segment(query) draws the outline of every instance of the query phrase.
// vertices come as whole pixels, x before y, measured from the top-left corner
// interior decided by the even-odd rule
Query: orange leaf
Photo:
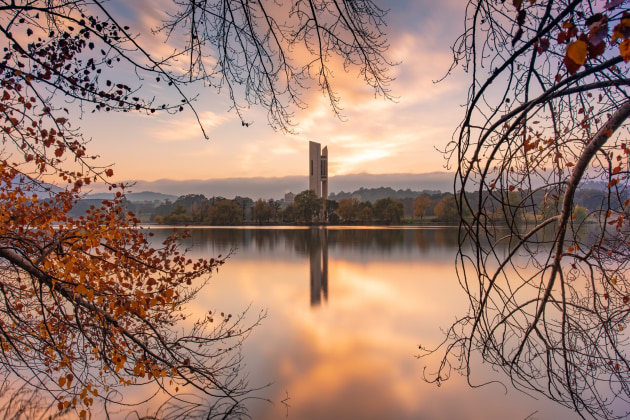
[[[81,295],[86,295],[88,292],[88,290],[84,285],[80,284],[75,288],[75,293],[77,293]]]
[[[566,55],[569,58],[576,64],[580,66],[585,64],[588,51],[586,42],[581,40],[577,40],[569,44]]]

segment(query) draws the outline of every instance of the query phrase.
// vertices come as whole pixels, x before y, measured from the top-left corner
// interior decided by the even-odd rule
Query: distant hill
[[[146,191],[135,193],[130,193],[124,194],[128,201],[135,202],[155,202],[153,201],[163,202],[167,200],[171,201],[175,201],[178,197],[178,196],[156,192]],[[86,199],[91,200],[97,200],[112,199],[115,195],[112,193],[96,193],[94,194],[90,194],[86,196]]]
[[[154,181],[129,181],[133,186],[131,191],[153,191],[174,197],[190,194],[202,194],[208,197],[220,197],[233,198],[237,196],[250,197],[255,200],[259,198],[266,198],[283,199],[285,193],[292,192],[296,194],[308,189],[308,176],[303,176],[268,177],[234,178],[199,180],[182,180],[162,179]],[[453,190],[454,173],[445,172],[433,172],[420,174],[369,174],[365,173],[330,176],[329,181],[329,193],[339,193],[345,191],[353,191],[363,188],[374,188],[387,187],[397,190],[401,189],[406,190],[419,191],[428,190],[449,192]]]
[[[395,190],[391,187],[365,188],[361,187],[361,188],[352,192],[345,192],[333,193],[329,195],[329,199],[338,201],[343,198],[347,198],[358,197],[360,201],[369,201],[373,203],[379,199],[388,198],[396,198],[401,200],[406,199],[416,199],[420,194],[425,193],[429,195],[438,195],[442,192],[438,190],[432,190],[414,191],[410,189],[402,190],[403,189]]]

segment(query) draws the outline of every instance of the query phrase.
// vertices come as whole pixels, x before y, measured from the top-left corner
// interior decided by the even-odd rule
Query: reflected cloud
[[[539,419],[572,418],[565,409],[532,399],[512,390],[506,395],[500,385],[471,389],[463,378],[456,375],[440,389],[421,380],[425,363],[414,358],[419,344],[430,349],[443,341],[442,327],[447,326],[468,302],[453,270],[453,261],[457,247],[457,229],[342,228],[300,228],[191,228],[192,236],[183,244],[191,250],[190,258],[215,256],[232,248],[239,248],[188,309],[195,315],[218,310],[236,314],[249,306],[252,317],[260,310],[268,310],[268,317],[249,337],[243,348],[251,385],[273,384],[261,392],[275,404],[253,402],[249,413],[257,420],[293,419],[306,420],[358,418],[364,420],[380,419],[415,420],[528,418],[534,411]],[[156,229],[152,240],[160,242],[171,229]],[[315,307],[310,305],[314,297],[327,304]],[[287,398],[288,407],[279,403]],[[495,379],[490,369],[488,379]]]

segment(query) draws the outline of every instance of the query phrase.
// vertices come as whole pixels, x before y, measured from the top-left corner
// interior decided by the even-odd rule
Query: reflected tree
[[[470,303],[468,313],[452,325],[441,348],[445,355],[436,370],[426,370],[426,380],[440,384],[456,369],[466,375],[471,385],[475,382],[472,370],[476,356],[504,373],[515,387],[529,393],[541,393],[585,417],[620,418],[630,414],[630,365],[627,326],[630,313],[630,279],[627,272],[630,253],[630,219],[628,211],[628,119],[630,112],[628,65],[630,58],[630,14],[625,1],[523,1],[505,2],[478,0],[468,1],[465,31],[454,47],[455,63],[462,63],[472,77],[464,118],[447,153],[457,166],[458,206],[461,217],[457,272]],[[599,184],[606,197],[599,208],[576,211],[575,192],[586,181]],[[492,217],[493,203],[503,203],[504,218]],[[579,227],[588,219],[588,236]],[[545,197],[541,206],[533,198],[536,194]]]

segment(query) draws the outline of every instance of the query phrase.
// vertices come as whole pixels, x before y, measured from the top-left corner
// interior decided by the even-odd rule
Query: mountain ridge
[[[163,179],[152,181],[128,181],[131,185],[127,190],[126,195],[147,192],[151,192],[178,197],[182,195],[193,194],[202,194],[208,197],[219,196],[232,199],[237,196],[268,199],[279,199],[284,198],[285,193],[291,192],[297,194],[309,188],[308,181],[308,176],[286,176],[284,177],[259,177],[251,178],[241,177],[201,180],[183,180]],[[400,173],[396,174],[372,174],[364,173],[333,176],[329,177],[329,193],[333,194],[356,190],[374,188],[388,187],[395,190],[436,191],[453,191],[454,174],[447,172],[431,172],[419,174]],[[105,192],[95,190],[90,196]]]

